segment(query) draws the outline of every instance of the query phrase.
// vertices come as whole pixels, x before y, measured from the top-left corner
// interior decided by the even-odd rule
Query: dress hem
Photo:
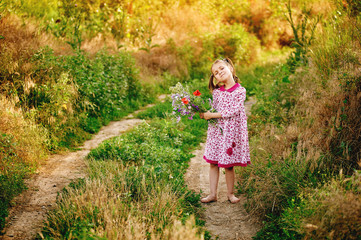
[[[216,161],[211,160],[207,159],[204,155],[203,158],[203,159],[207,161],[206,162],[213,164],[217,164],[219,166],[217,167],[226,168],[237,166],[245,167],[251,164],[250,162],[244,163],[240,163],[224,164],[220,164]]]

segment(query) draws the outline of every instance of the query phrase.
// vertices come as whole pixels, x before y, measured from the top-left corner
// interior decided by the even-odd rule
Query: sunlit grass
[[[138,186],[140,191],[147,193],[141,201],[136,201],[132,200],[132,190],[135,179],[126,179],[127,168],[118,162],[112,161],[103,162],[90,160],[88,169],[90,178],[80,182],[78,188],[68,188],[61,198],[57,210],[50,214],[47,221],[42,235],[49,236],[44,239],[57,238],[104,237],[109,239],[201,239],[195,224],[194,218],[188,218],[184,224],[179,220],[182,214],[179,204],[179,198],[170,185],[164,185],[159,181],[150,182],[149,179],[143,179]],[[140,179],[143,176],[139,174]]]
[[[183,177],[187,167],[187,163],[191,157],[189,153],[203,138],[206,122],[200,119],[187,122],[188,127],[181,123],[177,124],[167,119],[159,119],[154,115],[154,119],[137,127],[133,130],[120,136],[107,140],[91,151],[88,157],[88,177],[73,184],[63,192],[56,209],[49,214],[47,222],[42,233],[45,238],[77,236],[78,237],[90,235],[96,237],[135,239],[181,239],[185,237],[189,239],[200,239],[202,234],[200,216],[200,208],[199,195],[187,189]]]

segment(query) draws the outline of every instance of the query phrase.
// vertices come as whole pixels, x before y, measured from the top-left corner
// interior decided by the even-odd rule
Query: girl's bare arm
[[[216,113],[218,112],[213,113],[208,111],[209,112],[201,113],[200,112],[200,117],[207,120],[214,118],[219,118],[223,117],[221,115],[221,113]]]

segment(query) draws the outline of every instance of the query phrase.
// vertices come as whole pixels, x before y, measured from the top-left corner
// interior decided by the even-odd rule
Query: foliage
[[[360,39],[360,2],[354,0],[334,1],[338,11],[322,6],[331,2],[308,0],[302,13],[297,14],[303,1],[293,1],[287,5],[289,23],[294,35],[295,52],[290,55],[287,64],[261,65],[251,70],[246,66],[258,59],[261,46],[273,47],[289,45],[290,39],[282,19],[283,5],[279,2],[259,0],[255,1],[152,1],[146,0],[117,2],[105,0],[92,2],[86,1],[43,0],[13,1],[3,0],[0,4],[0,13],[18,14],[27,27],[29,17],[34,17],[42,27],[70,45],[75,52],[67,52],[66,48],[43,36],[41,41],[38,32],[12,26],[12,18],[0,19],[1,30],[0,41],[2,67],[0,71],[1,93],[15,100],[29,121],[37,124],[12,125],[4,119],[22,119],[22,113],[13,118],[1,108],[1,138],[2,156],[4,169],[13,169],[2,176],[1,186],[6,194],[0,214],[4,217],[11,198],[23,188],[22,178],[31,172],[32,161],[44,151],[41,146],[54,150],[59,148],[76,146],[110,120],[117,119],[154,99],[155,90],[163,92],[178,81],[187,82],[195,78],[207,81],[210,66],[216,58],[227,56],[236,62],[238,73],[249,93],[258,96],[249,120],[253,165],[239,172],[242,183],[239,187],[250,197],[247,208],[269,220],[256,239],[352,238],[358,234],[359,189],[357,184],[360,152]],[[51,213],[44,233],[47,238],[73,237],[148,238],[158,237],[171,238],[176,234],[182,239],[192,239],[195,235],[192,220],[183,225],[178,221],[197,211],[198,196],[184,188],[182,176],[190,150],[204,135],[206,124],[196,117],[194,121],[185,121],[185,125],[175,126],[163,119],[142,125],[145,131],[138,129],[124,137],[111,140],[92,152],[96,160],[89,160],[90,177],[67,189],[59,201],[60,208]],[[128,53],[109,54],[106,50],[92,56],[78,50],[91,38],[98,39],[102,46],[109,35],[114,39],[116,49],[127,47],[146,50],[139,55],[146,60],[146,69],[162,76],[155,80],[157,86],[139,84],[134,62]],[[144,118],[164,117],[163,112],[172,110],[168,104],[154,106],[157,111],[144,113]],[[114,231],[105,236],[106,228],[118,223],[120,235]],[[319,11],[325,13],[320,25],[311,20]],[[173,20],[175,9],[182,9],[180,20]],[[338,178],[340,168],[350,176]],[[39,48],[45,42],[57,48]],[[35,137],[23,133],[35,131]],[[19,168],[13,168],[13,162],[19,163]],[[168,41],[167,46],[156,45]],[[34,154],[30,157],[21,154],[29,153]],[[317,8],[308,8],[315,3]]]
[[[298,64],[306,65],[308,60],[307,57],[308,50],[314,37],[316,27],[320,20],[322,16],[317,16],[313,23],[308,22],[311,15],[311,8],[307,9],[306,5],[303,6],[301,20],[300,18],[296,24],[294,18],[292,15],[292,11],[290,1],[289,1],[287,5],[288,14],[287,19],[292,29],[294,38],[291,46],[296,48],[294,52],[289,56],[288,60],[288,64],[290,67],[290,71],[293,72]]]
[[[217,32],[207,33],[201,36],[199,40],[202,44],[201,51],[191,58],[185,55],[185,59],[190,58],[190,70],[191,68],[190,76],[194,79],[201,79],[210,74],[210,66],[216,59],[220,58],[229,57],[236,65],[247,65],[257,58],[257,49],[260,47],[259,42],[256,37],[247,32],[241,24],[235,24],[234,25],[224,26]],[[192,52],[197,52],[194,48]]]
[[[53,150],[64,147],[73,147],[79,144],[89,137],[89,133],[95,133],[105,124],[112,120],[119,119],[140,106],[154,100],[154,93],[152,88],[143,88],[138,79],[137,70],[133,65],[134,63],[130,55],[123,52],[113,55],[105,51],[99,52],[94,58],[82,52],[72,56],[55,56],[52,49],[45,47],[34,53],[31,59],[32,73],[31,85],[27,88],[21,81],[17,81],[13,84],[11,92],[15,93],[19,99],[18,105],[26,111],[26,115],[46,127],[49,131],[51,143],[49,147]],[[8,71],[5,76],[10,76]]]
[[[261,84],[256,88],[260,94],[257,94],[257,103],[252,108],[252,115],[248,118],[250,118],[249,130],[251,134],[259,132],[261,128],[263,128],[264,124],[271,123],[280,127],[288,123],[292,119],[292,115],[289,114],[296,102],[297,94],[297,90],[296,83],[290,81],[290,70],[288,65],[280,63],[270,67],[268,72],[264,72],[260,70],[263,75],[258,80]]]

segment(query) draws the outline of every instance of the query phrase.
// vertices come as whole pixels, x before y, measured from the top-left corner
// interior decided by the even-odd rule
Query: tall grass
[[[295,74],[291,74],[290,67],[285,65],[275,71],[273,83],[265,86],[263,95],[257,95],[258,101],[252,110],[253,116],[249,117],[253,166],[239,172],[241,182],[239,189],[247,193],[249,199],[247,208],[265,218],[265,226],[258,234],[256,239],[357,239],[361,229],[358,226],[360,193],[357,184],[359,164],[359,121],[359,102],[357,98],[360,92],[359,51],[359,41],[354,31],[359,28],[359,19],[351,16],[341,8],[332,13],[338,18],[333,18],[316,36],[308,54],[309,64],[296,68]],[[348,24],[351,20],[355,24],[355,28]],[[355,210],[350,210],[346,203]]]
[[[14,106],[14,103],[1,96],[0,97],[0,181],[0,229],[4,228],[5,220],[8,214],[8,208],[11,204],[12,199],[24,189],[26,188],[24,181],[24,178],[28,177],[45,158],[47,154],[46,146],[48,141],[47,130],[35,124],[30,120],[24,118],[21,111]]]
[[[41,233],[46,239],[63,238],[102,237],[108,239],[182,239],[183,236],[189,239],[198,239],[200,238],[195,227],[194,219],[190,218],[186,221],[185,225],[181,224],[179,217],[182,214],[180,208],[177,194],[173,192],[169,185],[165,185],[155,179],[152,180],[142,177],[145,171],[135,167],[134,175],[130,178],[126,175],[130,171],[117,161],[109,161],[105,162],[89,160],[89,172],[90,178],[80,182],[80,187],[76,188],[68,188],[59,200],[60,203],[57,210],[50,213],[46,225],[46,230]],[[135,187],[144,194],[142,200],[133,200],[135,196],[131,195]],[[147,170],[153,174],[151,169]],[[140,182],[133,182],[138,180],[139,178]]]

